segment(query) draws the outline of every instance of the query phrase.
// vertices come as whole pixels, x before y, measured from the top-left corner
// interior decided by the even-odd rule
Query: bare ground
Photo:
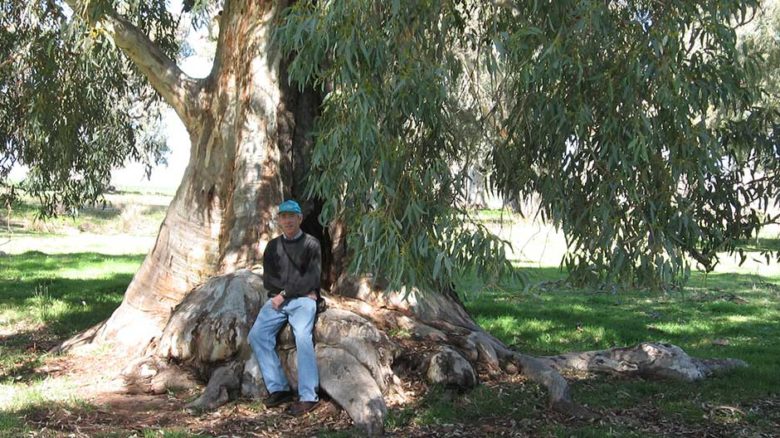
[[[323,400],[313,412],[301,418],[293,418],[284,414],[284,408],[267,409],[255,400],[237,400],[211,412],[192,412],[185,409],[186,403],[198,395],[199,390],[159,395],[133,395],[122,392],[121,382],[114,378],[123,363],[106,351],[85,351],[81,353],[47,357],[41,365],[29,371],[40,377],[45,375],[50,379],[67,379],[77,403],[47,403],[22,411],[23,420],[34,437],[142,437],[164,429],[217,437],[308,437],[337,432],[342,436],[361,436],[360,431],[354,429],[347,414],[330,400]],[[776,435],[763,427],[758,431],[740,419],[747,415],[758,416],[774,424],[780,435],[780,395],[741,406],[702,406],[706,420],[693,423],[661,412],[651,399],[641,400],[627,408],[600,411],[598,419],[586,421],[568,418],[544,408],[540,389],[520,376],[503,374],[498,376],[482,375],[483,383],[499,394],[527,388],[529,396],[536,399],[529,410],[510,416],[490,416],[460,423],[428,425],[407,421],[400,425],[388,427],[387,436],[401,437],[550,436],[567,429],[573,431],[583,427],[609,434],[610,430],[644,436],[735,437],[767,437]],[[428,389],[420,382],[404,388],[411,396],[411,405],[390,407],[416,411]],[[52,342],[39,339],[28,347],[43,354]],[[462,403],[463,395],[452,394],[452,403]]]

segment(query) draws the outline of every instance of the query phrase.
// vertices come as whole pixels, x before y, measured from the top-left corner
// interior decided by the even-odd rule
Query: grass
[[[43,353],[60,341],[108,317],[121,301],[125,289],[142,260],[143,255],[107,256],[91,253],[78,253],[63,255],[49,255],[37,252],[30,252],[17,255],[6,255],[0,259],[0,324],[3,329],[0,333],[0,384],[35,381],[38,375],[32,371],[42,363]]]
[[[0,436],[21,436],[31,429],[22,419],[28,412],[53,403],[63,403],[67,409],[83,409],[84,403],[73,398],[71,385],[67,380],[47,378],[45,373],[37,371],[49,355],[48,350],[64,339],[105,319],[120,303],[125,289],[143,259],[143,255],[108,256],[94,253],[81,253],[50,255],[38,252],[1,256],[0,261],[0,373],[0,432]]]
[[[725,375],[693,383],[686,383],[610,377],[576,380],[572,383],[575,400],[598,412],[633,412],[680,425],[688,431],[714,427],[744,429],[752,436],[775,433],[780,420],[780,412],[764,416],[756,406],[764,399],[777,399],[780,389],[780,376],[777,372],[780,358],[780,275],[761,276],[749,272],[755,268],[745,267],[742,273],[695,274],[685,289],[666,293],[654,291],[595,292],[568,288],[559,281],[564,275],[556,268],[524,268],[535,287],[519,291],[513,283],[488,286],[471,284],[475,288],[484,288],[481,294],[465,293],[467,309],[481,326],[515,349],[535,355],[553,355],[561,352],[593,350],[632,345],[644,341],[672,342],[694,356],[704,358],[731,357],[746,360],[750,366]],[[530,419],[532,434],[558,436],[623,436],[668,435],[669,431],[655,430],[646,423],[578,424],[547,420],[548,410],[539,403],[545,397],[534,383],[513,386],[482,386],[464,395],[435,391],[413,412],[394,412],[390,428],[410,424],[484,423],[486,418],[508,418],[519,424]]]
[[[171,197],[166,194],[159,194],[150,202],[150,196],[130,191],[123,191],[105,195],[104,202],[91,206],[85,206],[77,211],[60,211],[56,217],[44,219],[40,218],[40,204],[30,198],[23,198],[15,202],[10,209],[0,209],[0,237],[38,236],[42,237],[76,233],[113,234],[121,233],[141,235],[154,234],[163,218]]]
[[[776,406],[780,392],[780,266],[724,263],[717,272],[706,275],[697,272],[685,288],[668,292],[641,290],[598,292],[568,287],[561,281],[566,275],[557,268],[518,258],[527,283],[500,281],[489,284],[466,282],[463,297],[467,309],[480,325],[517,350],[537,355],[629,345],[648,340],[674,343],[698,358],[731,357],[746,360],[751,366],[723,376],[691,384],[608,377],[572,380],[575,400],[604,415],[605,421],[580,422],[554,416],[545,405],[545,390],[530,382],[488,382],[467,393],[454,393],[443,388],[433,388],[419,403],[392,409],[385,422],[389,433],[411,427],[435,427],[434,432],[457,435],[462,428],[483,436],[497,435],[500,430],[519,430],[535,436],[595,436],[730,435],[737,430],[748,436],[775,435],[780,419]],[[69,382],[52,379],[37,370],[46,362],[50,346],[108,317],[121,301],[124,291],[143,258],[142,254],[111,255],[93,251],[57,254],[29,251],[0,255],[0,436],[19,436],[39,433],[27,417],[55,405],[69,411],[86,412],[91,406],[72,397]],[[97,225],[85,227],[98,232],[118,231],[123,212],[105,218],[85,212],[79,219]],[[137,429],[135,434],[146,437],[197,437],[184,428]],[[744,243],[752,258],[766,248],[777,248],[777,239],[770,236]],[[139,214],[136,218],[151,230],[161,216]],[[12,222],[25,224],[32,207],[18,211]],[[360,436],[356,431],[324,431],[322,436]],[[50,234],[32,229],[29,233],[46,240]],[[486,218],[501,216],[496,212],[487,212]],[[54,234],[68,230],[53,227]]]
[[[62,334],[71,334],[103,319],[118,305],[129,282],[143,259],[143,255],[105,255],[92,253],[46,254],[39,252],[28,252],[16,255],[6,255],[0,261],[2,268],[0,272],[0,321],[5,326],[48,327]]]
[[[143,256],[117,256],[109,257],[98,254],[85,253],[53,256],[40,253],[26,253],[0,258],[0,325],[3,329],[0,337],[0,436],[17,437],[34,430],[22,420],[29,412],[51,407],[53,403],[63,403],[68,410],[83,409],[84,403],[72,397],[73,389],[67,380],[47,378],[46,373],[38,371],[49,355],[48,350],[59,342],[107,317],[118,306],[126,287]]]

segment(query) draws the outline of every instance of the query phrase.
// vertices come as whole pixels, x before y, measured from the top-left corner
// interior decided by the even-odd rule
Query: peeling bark
[[[123,302],[110,319],[70,345],[92,342],[109,342],[129,356],[142,354],[168,323],[173,308],[179,305],[190,290],[214,276],[250,267],[258,263],[265,245],[274,235],[274,207],[301,182],[282,176],[299,173],[298,166],[306,165],[306,160],[298,158],[295,163],[287,163],[286,158],[293,149],[300,155],[309,150],[311,140],[307,134],[316,113],[317,98],[284,85],[283,60],[270,44],[275,18],[287,3],[232,0],[226,2],[220,18],[219,44],[210,76],[201,80],[188,79],[172,61],[165,57],[145,35],[113,11],[106,12],[99,19],[120,47],[148,78],[157,91],[175,108],[187,127],[191,142],[190,162],[160,229],[157,240],[127,290]],[[94,4],[70,0],[69,5],[78,12]]]

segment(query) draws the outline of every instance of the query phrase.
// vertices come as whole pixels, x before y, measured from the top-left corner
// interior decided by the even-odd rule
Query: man
[[[303,217],[299,204],[293,200],[288,200],[279,205],[277,221],[283,233],[269,242],[263,254],[263,281],[269,298],[261,309],[248,337],[249,342],[258,360],[269,396],[264,402],[266,407],[274,407],[293,401],[293,395],[275,348],[277,334],[288,321],[295,337],[297,357],[299,400],[288,407],[287,413],[298,417],[313,409],[318,401],[317,391],[319,379],[312,334],[317,313],[321,268],[320,244],[317,239],[303,232],[300,227]]]

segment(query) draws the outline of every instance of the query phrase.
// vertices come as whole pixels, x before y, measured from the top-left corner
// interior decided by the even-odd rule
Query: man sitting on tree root
[[[311,411],[318,402],[317,389],[320,383],[312,335],[316,316],[319,294],[321,267],[321,253],[319,240],[303,232],[300,227],[303,217],[299,204],[293,200],[287,200],[278,206],[278,223],[284,234],[269,241],[263,256],[263,280],[269,298],[261,309],[247,338],[257,358],[269,396],[264,401],[265,407],[274,407],[293,401],[293,394],[276,350],[277,334],[287,321],[291,325],[295,339],[297,354],[298,382],[298,401],[287,408],[287,413],[296,417]]]

